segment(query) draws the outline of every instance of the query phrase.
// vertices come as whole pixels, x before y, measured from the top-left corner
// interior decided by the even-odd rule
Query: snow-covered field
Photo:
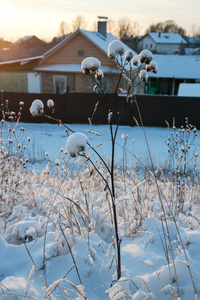
[[[156,182],[150,170],[150,160],[142,128],[121,126],[117,137],[115,178],[116,198],[121,249],[122,279],[116,282],[116,263],[113,239],[113,230],[110,206],[110,197],[105,183],[91,164],[83,158],[70,158],[64,153],[67,135],[63,126],[48,124],[20,124],[21,130],[17,131],[16,137],[21,163],[14,157],[9,160],[2,150],[0,189],[1,194],[0,211],[0,299],[111,299],[115,300],[124,299],[198,299],[200,288],[200,218],[198,168],[193,172],[194,165],[191,163],[187,184],[180,190],[181,186],[172,180],[172,175],[167,176],[158,171]],[[156,171],[159,164],[170,170],[171,163],[166,143],[171,131],[165,128],[146,128],[145,130]],[[109,163],[111,148],[109,126],[96,126],[72,124],[68,126],[74,131],[86,134],[90,143],[99,153]],[[86,153],[91,159],[101,174],[107,176],[105,169],[91,149],[87,148]],[[198,135],[191,150],[191,160],[200,149],[200,141]],[[177,212],[181,194],[184,201],[184,206],[181,212]],[[25,168],[21,165],[29,158]],[[96,132],[101,135],[93,134],[87,130]],[[3,162],[2,157],[6,158]]]

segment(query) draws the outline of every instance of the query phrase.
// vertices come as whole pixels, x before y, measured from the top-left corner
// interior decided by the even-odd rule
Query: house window
[[[56,75],[54,76],[53,77],[54,93],[57,94],[62,94],[66,93],[66,84],[67,80],[66,76]]]
[[[83,50],[78,50],[78,56],[84,57],[85,55],[85,51]]]

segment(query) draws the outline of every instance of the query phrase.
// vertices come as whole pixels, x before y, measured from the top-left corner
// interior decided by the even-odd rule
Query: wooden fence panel
[[[43,117],[32,117],[29,111],[32,101],[36,99],[41,99],[45,105],[45,112],[52,114],[46,106],[46,104],[48,99],[53,99],[55,103],[55,109],[57,117],[65,123],[88,123],[88,118],[92,118],[92,124],[107,124],[107,119],[108,115],[106,106],[102,94],[80,93],[68,93],[63,95],[51,94],[40,94],[20,93],[2,92],[1,90],[1,103],[3,103],[5,108],[5,99],[9,100],[9,110],[17,112],[19,108],[19,102],[23,100],[24,104],[21,121],[33,123],[51,122],[50,120]],[[166,127],[165,119],[171,126],[174,118],[176,126],[179,127],[185,124],[185,118],[188,117],[189,122],[200,129],[200,97],[188,97],[168,96],[146,95],[136,95],[137,100],[140,110],[144,125],[145,126]],[[135,126],[135,118],[140,125],[139,115],[134,99],[126,104],[120,123],[122,125]],[[113,106],[113,122],[116,123],[121,109],[126,101],[124,97],[116,96]],[[108,101],[110,102],[113,96],[111,93],[106,95]],[[97,106],[96,112],[93,114],[95,106]]]

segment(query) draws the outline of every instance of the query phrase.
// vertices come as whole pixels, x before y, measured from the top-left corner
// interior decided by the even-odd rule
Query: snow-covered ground
[[[143,130],[138,127],[121,126],[118,133],[116,149],[116,183],[116,200],[121,248],[122,277],[120,282],[116,282],[116,265],[110,207],[110,197],[104,182],[89,162],[85,162],[83,158],[70,158],[64,153],[67,135],[63,126],[48,124],[26,124],[20,123],[18,128],[26,128],[16,133],[22,145],[28,145],[24,153],[30,158],[24,169],[10,161],[2,167],[0,217],[0,299],[88,299],[92,300],[105,299],[179,299],[197,299],[200,288],[200,227],[199,184],[188,177],[189,185],[183,190],[184,204],[183,211],[177,214],[178,200],[178,185],[160,173],[156,184],[148,168],[150,162]],[[157,164],[167,167],[171,166],[166,142],[172,131],[166,128],[144,128],[156,170]],[[96,126],[73,124],[68,126],[74,131],[86,134],[89,142],[99,152],[106,162],[110,160],[111,148],[109,126]],[[103,175],[108,176],[92,150],[87,147],[86,152]],[[200,141],[198,135],[190,154],[200,152]],[[146,165],[147,171],[140,174],[135,167],[136,163],[143,170]],[[70,174],[75,168],[76,174]],[[126,173],[121,172],[126,166]]]
[[[23,135],[25,140],[27,136],[31,136],[31,142],[27,150],[32,160],[36,161],[45,159],[45,153],[48,153],[50,160],[54,162],[59,155],[61,148],[65,148],[67,138],[67,134],[64,127],[52,124],[44,124],[46,123],[36,124],[22,123],[19,125],[26,129]],[[143,129],[139,127],[120,126],[117,137],[116,154],[116,164],[120,165],[123,159],[124,135],[126,136],[127,140],[126,148],[128,151],[126,154],[130,160],[134,155],[146,163],[148,159],[148,151],[144,136]],[[100,144],[103,144],[97,148],[99,153],[106,159],[110,159],[111,149],[111,143],[109,125],[92,125],[92,126],[85,124],[67,124],[74,132],[81,132],[87,135],[90,143],[94,148]],[[162,164],[166,163],[169,159],[168,148],[165,142],[168,138],[171,132],[171,129],[164,128],[146,127],[145,130],[151,152],[157,163]],[[200,140],[198,137],[195,142],[195,148],[200,151]],[[99,136],[92,134],[87,131],[93,131],[98,133],[101,135]],[[91,155],[94,153],[88,149]]]

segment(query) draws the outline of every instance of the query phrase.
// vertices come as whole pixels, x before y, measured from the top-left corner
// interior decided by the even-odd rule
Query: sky
[[[200,10],[200,0],[169,0],[165,1],[155,0],[128,0],[124,1],[118,0],[62,0],[36,0],[32,1],[22,0],[0,0],[0,37],[13,42],[24,36],[31,35],[35,35],[40,38],[49,41],[54,37],[58,35],[60,23],[63,21],[71,25],[72,21],[76,19],[77,15],[81,15],[85,20],[87,25],[87,29],[91,30],[94,23],[98,20],[97,16],[106,16],[116,22],[122,18],[128,18],[131,22],[135,22],[139,24],[141,29],[141,34],[151,23],[163,22],[167,20],[174,20],[180,26],[184,28],[187,32],[191,32],[192,28],[200,29],[200,20],[199,16]]]

